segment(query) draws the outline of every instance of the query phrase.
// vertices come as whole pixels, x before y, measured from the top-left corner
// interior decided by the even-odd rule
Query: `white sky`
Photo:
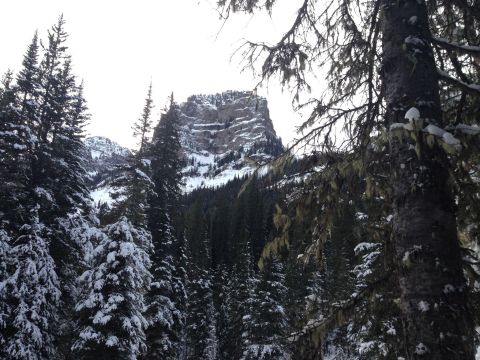
[[[72,56],[75,75],[85,80],[85,95],[93,118],[88,129],[90,134],[107,136],[125,146],[133,146],[130,126],[140,115],[149,82],[153,81],[156,119],[169,94],[173,91],[177,101],[182,102],[190,95],[199,93],[208,94],[230,90],[251,90],[256,82],[248,71],[242,73],[238,57],[231,60],[231,56],[244,39],[275,42],[292,21],[300,0],[280,0],[271,18],[264,13],[253,16],[245,15],[232,16],[221,30],[222,23],[215,9],[215,0],[31,0],[3,1],[0,25],[0,44],[2,51],[0,58],[0,74],[8,69],[19,70],[24,52],[37,28],[42,39],[46,39],[46,32],[63,12],[66,22],[66,30],[70,35],[67,45]],[[272,80],[268,89],[262,89],[258,94],[267,97],[275,129],[285,143],[293,139],[296,126],[302,121],[291,109],[290,94],[282,92],[278,84]]]

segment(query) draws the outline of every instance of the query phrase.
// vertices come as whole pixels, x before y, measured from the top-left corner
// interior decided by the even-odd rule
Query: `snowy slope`
[[[104,204],[111,205],[112,201],[111,194],[113,190],[111,186],[111,180],[119,174],[119,165],[126,165],[127,157],[131,154],[130,150],[105,137],[97,136],[89,137],[84,140],[85,145],[88,151],[89,158],[87,160],[86,167],[89,177],[89,186],[91,190],[91,197],[95,204]]]

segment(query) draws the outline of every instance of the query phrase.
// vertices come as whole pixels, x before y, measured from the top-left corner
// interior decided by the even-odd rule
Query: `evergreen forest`
[[[35,32],[16,71],[6,70],[0,81],[0,360],[363,360],[472,360],[480,358],[480,219],[480,1],[473,0],[303,0],[285,34],[275,44],[247,41],[239,48],[243,66],[257,74],[258,87],[273,82],[291,91],[294,109],[309,111],[294,141],[284,145],[274,132],[264,99],[252,92],[229,92],[208,96],[193,96],[185,103],[178,103],[172,93],[158,118],[153,107],[166,99],[154,99],[155,84],[150,83],[137,119],[132,119],[131,137],[135,137],[136,147],[108,158],[108,169],[93,173],[89,169],[96,160],[86,141],[86,127],[93,119],[84,95],[84,83],[75,75],[68,45],[67,24],[62,14],[45,35]],[[215,5],[222,23],[244,13],[273,12],[277,0],[218,0]],[[186,187],[190,180],[229,173],[228,181]],[[234,149],[214,157],[192,152],[195,146]],[[108,184],[108,201],[102,203],[91,195],[97,183]],[[184,125],[205,107],[206,124]],[[226,112],[225,118],[210,120],[213,109]],[[323,92],[314,94],[311,81],[322,82]],[[227,134],[240,134],[233,143],[225,143]],[[236,101],[246,107],[229,108]],[[322,78],[313,76],[320,67]],[[202,161],[212,161],[207,170]]]

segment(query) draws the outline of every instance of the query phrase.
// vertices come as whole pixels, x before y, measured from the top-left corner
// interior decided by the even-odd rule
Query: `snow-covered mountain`
[[[131,153],[130,150],[105,137],[99,136],[87,137],[84,142],[87,148],[90,152],[91,158],[95,160],[105,160],[116,156],[121,157],[126,157]]]
[[[187,163],[184,171],[185,191],[189,192],[198,187],[214,187],[222,185],[236,177],[241,177],[255,169],[258,164],[266,162],[280,153],[283,149],[280,139],[276,135],[269,113],[267,100],[250,92],[230,91],[213,95],[196,95],[189,97],[187,101],[180,105],[181,140]]]
[[[241,177],[252,172],[258,165],[272,159],[282,151],[283,147],[280,140],[276,135],[270,116],[266,99],[255,95],[250,92],[229,91],[220,94],[210,95],[196,95],[189,97],[187,101],[179,105],[180,131],[181,142],[186,165],[183,170],[184,191],[189,192],[200,187],[218,187],[237,177]],[[124,164],[131,151],[104,137],[94,136],[86,139],[85,144],[90,156],[86,167],[91,179],[92,197],[97,202],[110,202],[109,191],[109,181],[118,173],[118,164]]]

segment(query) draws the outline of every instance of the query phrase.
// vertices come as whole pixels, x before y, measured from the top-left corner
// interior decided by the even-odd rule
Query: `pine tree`
[[[120,176],[112,181],[112,185],[116,189],[111,196],[116,200],[113,207],[112,213],[118,215],[126,216],[134,225],[144,228],[148,227],[148,215],[150,211],[149,199],[154,193],[154,184],[151,178],[151,162],[147,148],[147,137],[150,130],[150,112],[152,107],[151,92],[151,85],[150,85],[148,98],[141,118],[133,126],[134,131],[133,136],[139,140],[140,147],[136,153],[128,158],[126,165],[121,167]]]
[[[176,287],[175,292],[177,295],[176,300],[176,306],[182,317],[182,323],[179,328],[180,336],[177,355],[179,360],[185,360],[187,357],[188,346],[187,331],[187,322],[188,292],[187,288],[189,283],[188,274],[188,270],[190,266],[190,254],[187,240],[184,234],[179,233],[177,236],[178,242],[176,256],[176,264],[174,274]]]
[[[153,192],[153,183],[150,177],[150,168],[149,159],[143,158],[138,153],[129,157],[126,164],[121,167],[120,175],[112,181],[112,185],[115,189],[111,196],[115,200],[109,215],[115,217],[121,216],[125,216],[136,226],[141,227],[146,229],[148,225],[148,220],[147,216],[149,212],[149,205],[148,200]],[[149,252],[148,245],[145,249]]]
[[[175,359],[178,354],[178,345],[182,335],[184,323],[184,314],[180,311],[181,306],[177,302],[185,298],[185,287],[177,273],[178,259],[178,244],[173,223],[179,201],[181,175],[180,150],[180,145],[177,127],[177,109],[172,97],[170,107],[166,113],[162,115],[159,123],[154,132],[150,155],[151,159],[152,179],[154,186],[154,194],[150,197],[149,228],[152,234],[153,250],[151,272],[154,280],[147,295],[148,308],[146,314],[149,324],[148,333],[148,353],[146,358],[153,357],[161,359]]]
[[[35,36],[25,55],[23,63],[24,67],[18,75],[16,85],[10,80],[5,84],[0,101],[0,146],[1,164],[0,169],[1,189],[0,222],[11,238],[5,277],[2,282],[3,301],[9,312],[3,319],[5,359],[45,359],[57,354],[54,342],[54,331],[58,313],[58,280],[49,250],[48,228],[38,219],[38,206],[35,202],[35,187],[32,181],[32,164],[35,160],[33,154],[37,141],[34,130],[36,117],[37,63],[37,40]]]
[[[215,315],[213,296],[213,286],[211,272],[211,261],[210,240],[207,233],[208,229],[206,220],[203,213],[201,203],[197,201],[188,217],[186,227],[191,244],[189,248],[192,249],[189,256],[187,292],[188,296],[186,323],[187,349],[187,359],[215,359],[217,355],[217,343]]]
[[[147,288],[150,277],[148,270],[149,264],[149,256],[142,248],[142,244],[149,243],[149,234],[140,229],[136,229],[125,217],[121,217],[116,223],[105,226],[104,235],[100,240],[99,244],[92,253],[92,268],[88,270],[81,276],[80,280],[85,290],[81,301],[77,304],[76,309],[79,314],[79,335],[73,346],[73,350],[77,353],[80,359],[123,359],[134,360],[145,351],[145,335],[144,330],[147,323],[142,313],[144,309],[143,294]]]
[[[13,304],[11,313],[4,333],[7,337],[5,346],[6,359],[25,360],[47,360],[56,356],[55,341],[55,326],[60,296],[60,285],[55,269],[55,264],[49,253],[49,245],[43,236],[44,229],[34,210],[32,210],[31,223],[23,225],[20,230],[20,235],[14,240],[8,256],[14,262],[13,266],[14,270],[4,284],[7,297],[7,303]]]
[[[147,320],[142,316],[145,309],[144,295],[150,285],[151,276],[148,270],[150,266],[150,253],[152,249],[151,235],[148,229],[147,215],[149,211],[148,199],[152,194],[153,184],[149,177],[150,171],[149,160],[143,157],[144,152],[138,152],[129,158],[127,163],[120,173],[121,175],[113,181],[113,186],[117,189],[114,196],[115,200],[110,216],[119,220],[105,228],[104,247],[108,245],[109,249],[115,248],[117,239],[116,235],[122,234],[126,240],[125,244],[120,244],[116,251],[122,256],[126,255],[130,257],[113,265],[104,264],[116,262],[108,258],[112,252],[100,253],[98,259],[94,259],[94,268],[83,275],[83,285],[86,289],[83,300],[78,304],[80,331],[78,338],[73,347],[83,358],[111,356],[113,358],[135,359],[146,351],[146,339],[145,330],[147,326]],[[102,298],[111,300],[96,305],[97,314],[117,299],[120,299],[119,312],[111,317],[125,317],[121,321],[122,327],[117,336],[114,329],[108,326],[98,327],[98,323],[88,307],[92,297],[96,297],[97,288],[91,286],[90,280],[84,281],[86,275],[89,280],[92,276],[121,277],[107,272],[100,274],[106,266],[114,266],[108,269],[116,274],[121,273],[128,277],[129,285],[125,287],[120,281],[113,286],[107,286],[101,289]],[[95,339],[87,338],[93,329],[101,333],[102,341],[95,343]],[[115,336],[118,341],[118,346],[108,341],[109,336]],[[130,248],[128,255],[124,249]]]
[[[17,82],[20,111],[20,116],[24,121],[26,125],[33,129],[38,125],[40,86],[40,70],[38,60],[39,53],[38,34],[36,31],[33,38],[27,50],[22,63],[23,67],[17,76]]]
[[[40,66],[40,87],[38,123],[36,134],[39,140],[35,152],[36,158],[33,164],[33,186],[36,190],[36,199],[41,205],[40,219],[47,226],[50,240],[50,252],[56,264],[58,275],[61,281],[62,296],[61,301],[58,334],[59,341],[62,345],[61,351],[64,356],[69,356],[73,334],[74,307],[77,300],[76,278],[84,271],[84,249],[91,247],[81,232],[91,233],[91,229],[96,227],[98,222],[89,210],[89,194],[86,184],[87,175],[84,166],[86,152],[83,142],[83,129],[89,119],[86,102],[83,96],[83,83],[78,87],[71,66],[71,59],[67,51],[66,41],[68,36],[64,29],[65,21],[61,15],[58,22],[48,34],[48,44]]]
[[[48,33],[48,44],[44,51],[44,55],[40,65],[40,81],[41,85],[40,100],[40,123],[38,131],[40,141],[44,144],[48,144],[53,137],[55,131],[61,127],[65,113],[65,91],[66,87],[65,80],[71,83],[71,78],[64,76],[68,74],[64,71],[71,66],[65,64],[69,62],[70,57],[67,53],[66,41],[68,36],[64,29],[65,21],[62,14],[56,23]]]
[[[236,359],[242,359],[253,340],[253,311],[256,304],[255,290],[257,285],[257,278],[253,270],[251,250],[249,239],[248,237],[243,239],[238,248],[238,258],[227,285],[229,292],[226,298],[227,315],[230,319],[230,323],[224,336],[228,338],[227,349],[227,358]]]
[[[291,359],[291,355],[288,346],[287,338],[288,334],[288,317],[284,305],[286,301],[287,289],[284,284],[285,280],[283,265],[279,259],[274,257],[265,261],[265,264],[256,287],[254,298],[252,302],[252,317],[250,321],[251,331],[252,335],[249,343],[243,355],[243,359],[248,360],[286,360]]]
[[[9,272],[11,265],[11,260],[9,256],[11,252],[10,247],[11,240],[9,235],[6,230],[0,227],[0,350],[0,357],[6,358],[5,345],[7,340],[6,333],[7,326],[11,313],[11,307],[7,300],[7,292],[6,283],[9,277]]]
[[[152,89],[152,83],[150,83],[145,101],[145,104],[141,116],[136,123],[132,127],[133,131],[133,135],[138,138],[138,152],[140,153],[144,152],[148,143],[149,139],[149,135],[152,129],[152,125],[151,114],[153,108]]]
[[[215,317],[217,340],[217,358],[221,360],[229,359],[228,355],[229,353],[229,345],[230,341],[227,331],[231,322],[229,308],[229,299],[230,289],[227,285],[229,276],[228,269],[224,264],[219,264],[214,273],[214,281],[213,286]]]
[[[2,93],[0,97],[0,177],[1,181],[0,188],[0,221],[11,230],[18,230],[24,223],[29,221],[29,209],[26,203],[29,196],[29,188],[31,173],[32,149],[35,145],[36,139],[29,118],[34,115],[27,114],[28,105],[25,99],[33,101],[27,89],[36,87],[32,84],[28,86],[26,78],[23,82],[21,75],[17,80],[23,83],[23,87],[13,83],[13,73],[7,73],[4,81]],[[24,67],[19,74],[26,74],[30,72],[34,72],[36,60],[36,36],[24,58]],[[33,84],[36,80],[32,75],[31,80]]]

